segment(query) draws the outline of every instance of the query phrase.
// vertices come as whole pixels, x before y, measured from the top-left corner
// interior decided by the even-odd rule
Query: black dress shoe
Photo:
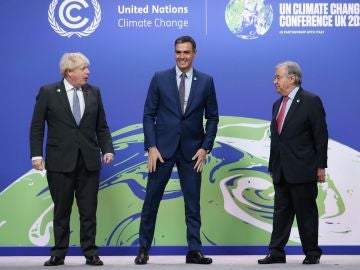
[[[148,250],[143,247],[142,246],[139,250],[138,254],[134,261],[136,265],[140,265],[147,264],[147,263],[149,259]]]
[[[64,265],[64,258],[55,256],[51,256],[49,260],[45,261],[44,266],[53,266]]]
[[[208,257],[204,257],[202,253],[199,251],[189,251],[186,256],[186,263],[191,264],[210,264],[212,263],[212,259]]]
[[[320,257],[318,256],[311,255],[307,255],[303,261],[303,264],[319,264],[320,260]]]
[[[258,264],[267,264],[282,263],[286,263],[286,258],[285,256],[281,256],[277,257],[269,254],[263,259],[259,259],[258,262]]]
[[[100,256],[94,255],[92,256],[90,256],[86,257],[86,265],[99,266],[100,266],[104,265],[103,261],[98,257]]]

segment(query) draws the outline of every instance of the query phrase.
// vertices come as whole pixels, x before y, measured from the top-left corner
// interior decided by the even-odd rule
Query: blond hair
[[[60,61],[60,72],[64,77],[67,70],[72,70],[82,65],[89,65],[90,63],[89,59],[86,56],[79,52],[74,52],[76,53],[64,53]]]

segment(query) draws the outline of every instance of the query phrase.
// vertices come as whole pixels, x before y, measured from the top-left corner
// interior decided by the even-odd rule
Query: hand
[[[108,164],[112,162],[114,158],[114,155],[111,153],[107,153],[103,156],[103,160],[104,164]]]
[[[192,158],[192,160],[198,159],[197,160],[195,165],[194,168],[197,172],[201,172],[203,168],[204,163],[207,152],[205,149],[201,148],[200,148]]]
[[[318,168],[317,171],[318,182],[323,183],[325,182],[325,169],[323,168]]]
[[[164,161],[160,153],[157,148],[158,147],[150,147],[148,150],[148,157],[147,164],[148,172],[151,173],[156,171],[156,167],[157,161],[158,160],[162,163],[164,163]]]
[[[44,170],[45,166],[44,161],[43,159],[35,159],[37,160],[32,160],[32,167],[37,170]]]

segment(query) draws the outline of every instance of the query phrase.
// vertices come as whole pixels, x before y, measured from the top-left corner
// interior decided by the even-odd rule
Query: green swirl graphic
[[[255,119],[226,116],[221,116],[219,124],[219,128],[213,151],[207,157],[202,178],[201,208],[202,214],[202,240],[204,245],[267,245],[272,227],[273,199],[273,185],[267,169],[270,142],[269,137],[269,121]],[[101,246],[130,246],[138,244],[138,233],[140,213],[144,197],[147,177],[146,154],[143,149],[142,124],[135,124],[120,129],[112,133],[116,154],[115,162],[110,166],[103,167],[103,175],[110,176],[101,180],[99,194],[97,243]],[[30,170],[0,193],[0,246],[53,246],[52,221],[52,201],[47,187],[46,174]],[[154,241],[154,245],[179,245],[186,246],[186,231],[184,219],[184,206],[176,169],[175,167],[167,187],[159,210]],[[345,214],[345,204],[330,173],[327,178],[327,183],[319,188],[318,204],[321,222],[332,227],[327,234],[352,233],[351,225],[340,224],[335,220]],[[79,245],[79,227],[77,206],[74,204],[71,221],[71,245]],[[295,223],[290,239],[292,245],[300,244]]]

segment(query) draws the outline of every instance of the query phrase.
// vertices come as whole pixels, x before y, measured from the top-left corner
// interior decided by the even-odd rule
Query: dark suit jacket
[[[300,88],[295,97],[285,118],[281,134],[279,135],[277,131],[276,117],[282,100],[282,97],[274,103],[272,111],[271,132],[271,146],[269,162],[269,170],[272,174],[274,183],[279,183],[282,172],[287,182],[292,183],[296,183],[317,182],[317,168],[327,168],[327,162],[328,134],[324,108],[319,97],[311,93]]]
[[[111,135],[107,123],[99,89],[88,84],[82,86],[85,104],[85,111],[78,127],[72,113],[63,81],[41,87],[37,97],[30,129],[30,145],[31,157],[38,156],[43,156],[43,145],[45,122],[47,122],[47,130],[46,151],[45,166],[48,171],[63,172],[72,172],[76,164],[79,151],[80,150],[82,154],[86,168],[91,171],[99,170],[101,166],[101,153],[114,153]]]
[[[145,142],[145,150],[152,146],[156,146],[163,157],[168,158],[173,156],[179,144],[186,159],[189,161],[199,148],[203,148],[210,151],[212,149],[217,130],[217,126],[219,119],[217,102],[214,84],[212,77],[198,71],[194,69],[190,93],[186,109],[184,114],[182,114],[176,77],[176,69],[172,68],[165,71],[155,73],[150,84],[147,97],[144,108],[143,123]],[[204,131],[203,119],[204,115],[207,120]]]

